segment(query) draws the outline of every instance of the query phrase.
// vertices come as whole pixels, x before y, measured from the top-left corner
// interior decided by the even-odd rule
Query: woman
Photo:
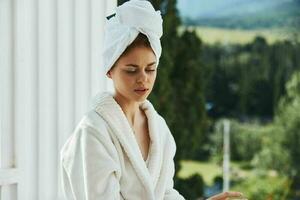
[[[107,76],[113,80],[115,90],[115,94],[103,93],[97,96],[94,101],[93,109],[85,115],[62,149],[61,154],[63,188],[67,199],[87,200],[112,200],[117,199],[140,200],[158,200],[162,199],[177,200],[185,199],[173,188],[174,164],[173,159],[176,148],[174,140],[165,121],[155,110],[150,102],[146,99],[151,92],[156,78],[158,62],[161,53],[160,38],[162,34],[162,20],[159,12],[156,12],[148,1],[132,0],[117,7],[115,16],[108,20],[105,37],[104,52],[104,65]],[[224,199],[230,196],[240,196],[240,193],[224,193],[219,199]]]

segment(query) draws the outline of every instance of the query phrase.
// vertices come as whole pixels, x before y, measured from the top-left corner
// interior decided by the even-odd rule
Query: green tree
[[[183,158],[188,159],[195,159],[202,160],[207,158],[208,154],[206,146],[208,140],[206,132],[206,120],[205,103],[203,87],[203,66],[200,55],[202,50],[202,43],[196,35],[194,31],[185,30],[177,42],[176,58],[175,66],[171,73],[172,85],[174,89],[173,97],[175,105],[175,113],[178,113],[176,123],[173,130],[179,145],[182,149],[180,153]]]
[[[295,196],[296,199],[300,197],[299,195],[300,173],[300,152],[299,148],[300,144],[300,77],[300,71],[293,73],[291,78],[286,85],[286,95],[280,99],[280,102],[276,114],[275,120],[273,124],[273,131],[269,132],[269,136],[267,140],[263,140],[262,149],[256,156],[254,160],[257,167],[265,169],[275,169],[284,176],[288,176],[292,181],[292,191],[291,195]]]
[[[287,95],[281,99],[276,119],[276,122],[280,128],[282,135],[284,135],[282,142],[283,148],[287,150],[290,156],[291,160],[291,166],[290,175],[300,178],[300,147],[299,149],[300,143],[300,114],[299,116],[300,110],[300,71],[295,73],[294,73],[290,80],[286,85]]]
[[[185,31],[183,35],[178,35],[178,28],[181,24],[176,5],[176,0],[153,0],[152,3],[156,10],[161,10],[163,21],[163,35],[161,39],[162,46],[162,50],[156,83],[152,93],[149,98],[157,110],[166,120],[176,141],[177,147],[177,151],[175,159],[176,171],[179,169],[179,160],[186,159],[203,159],[209,155],[206,149],[205,112],[205,104],[203,88],[202,65],[200,55],[202,46],[200,41],[195,32]],[[125,1],[119,1],[120,4]]]

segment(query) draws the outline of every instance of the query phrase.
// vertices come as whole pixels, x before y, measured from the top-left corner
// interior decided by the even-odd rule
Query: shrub
[[[249,161],[253,158],[256,153],[260,151],[261,147],[261,143],[262,133],[264,129],[263,127],[255,123],[251,124],[249,123],[240,123],[234,120],[230,120],[230,152],[231,160],[240,161]],[[221,161],[223,148],[223,120],[216,121],[215,130],[211,137],[212,142],[211,151],[212,155],[217,157],[217,161]]]
[[[175,187],[186,199],[193,200],[198,199],[198,198],[203,196],[204,181],[203,180],[202,176],[198,174],[195,174],[189,177],[190,178],[185,179],[177,178],[179,179],[175,180]]]
[[[231,190],[239,191],[243,192],[245,196],[249,199],[262,200],[270,199],[271,200],[281,200],[286,199],[289,194],[289,190],[291,182],[291,181],[284,177],[276,177],[260,176],[262,177],[255,176],[240,182],[231,188]]]

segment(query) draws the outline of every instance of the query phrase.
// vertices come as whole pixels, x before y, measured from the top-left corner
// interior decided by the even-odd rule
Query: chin
[[[135,97],[134,99],[135,101],[140,103],[145,101],[147,99],[148,95],[147,96],[141,97]]]
[[[142,96],[134,95],[133,100],[137,102],[142,102],[146,100],[148,98],[149,94],[145,94],[147,95],[140,95]]]

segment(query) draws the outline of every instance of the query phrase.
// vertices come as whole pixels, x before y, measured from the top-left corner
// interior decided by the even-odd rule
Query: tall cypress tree
[[[200,55],[202,46],[200,41],[195,32],[186,31],[181,35],[178,34],[178,29],[181,23],[176,6],[176,0],[153,0],[152,3],[156,10],[160,10],[163,18],[163,35],[161,39],[162,46],[162,50],[156,83],[152,93],[149,98],[157,110],[166,120],[176,141],[177,147],[177,151],[175,159],[176,173],[179,169],[179,161],[183,159],[201,159],[206,158],[208,154],[205,148],[206,147],[207,139],[205,132],[205,106],[203,91],[202,64],[200,59]],[[120,4],[125,1],[119,1]]]

